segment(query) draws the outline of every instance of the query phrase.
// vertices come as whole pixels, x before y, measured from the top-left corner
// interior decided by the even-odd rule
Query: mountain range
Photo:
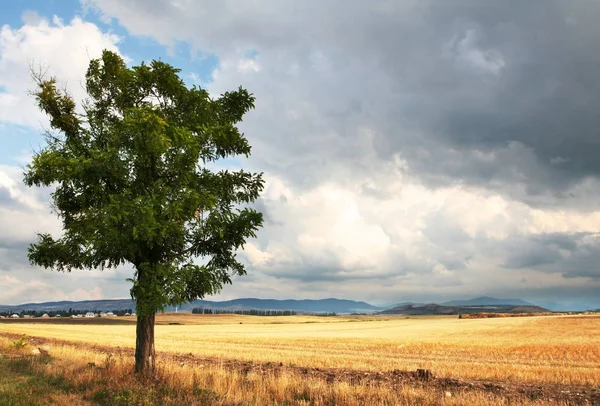
[[[232,311],[257,309],[262,310],[291,310],[301,313],[324,313],[328,312],[343,313],[373,313],[386,309],[382,307],[374,306],[365,302],[333,298],[314,300],[283,300],[248,298],[242,298],[226,301],[219,301],[197,300],[190,303],[186,303],[176,309],[175,307],[167,307],[165,311],[172,311],[191,312],[193,308],[219,309]],[[29,303],[11,306],[0,305],[0,312],[43,311],[55,311],[72,309],[74,311],[94,310],[103,311],[131,309],[135,309],[135,302],[130,299],[118,299],[112,300],[70,301],[47,302],[41,303]]]
[[[376,306],[363,301],[358,301],[332,298],[313,300],[308,299],[300,300],[284,300],[249,298],[241,298],[224,301],[197,300],[178,307],[168,307],[165,311],[191,312],[193,308],[217,309],[230,311],[243,310],[290,310],[300,313],[329,313],[334,312],[339,314],[360,313],[376,313],[405,306],[419,307],[431,305],[435,303],[415,302],[406,301],[382,306]],[[0,312],[20,312],[25,310],[42,311],[67,311],[71,309],[75,311],[103,311],[135,309],[135,302],[130,299],[113,299],[109,300],[69,301],[61,301],[37,303],[28,303],[17,305],[0,305]],[[536,306],[553,311],[573,311],[593,309],[598,306],[587,306],[577,303],[562,305],[553,302],[543,301],[535,304],[519,299],[502,299],[485,296],[464,300],[454,300],[442,302],[434,305],[448,308],[455,307],[510,306],[530,307]],[[438,309],[443,312],[449,309]],[[410,311],[419,311],[415,309]]]
[[[418,305],[408,304],[379,312],[378,314],[391,314],[414,315],[441,315],[462,314],[485,313],[549,313],[549,310],[533,305],[490,304],[460,305],[444,305],[432,304]]]

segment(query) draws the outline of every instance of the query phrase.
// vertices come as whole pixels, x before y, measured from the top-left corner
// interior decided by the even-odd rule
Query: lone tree
[[[32,264],[63,271],[112,268],[131,262],[135,270],[131,291],[137,310],[135,369],[136,373],[153,374],[155,362],[154,335],[155,313],[168,305],[176,305],[218,292],[235,275],[245,274],[244,266],[236,260],[236,252],[262,225],[262,214],[246,206],[257,198],[263,187],[262,175],[243,171],[210,170],[210,163],[221,158],[238,155],[249,156],[251,147],[236,125],[254,105],[254,97],[242,88],[214,99],[203,89],[196,87],[188,88],[178,75],[180,70],[160,61],[128,68],[120,56],[105,50],[101,58],[90,61],[85,84],[88,97],[78,114],[73,97],[58,89],[56,79],[36,78],[38,86],[34,94],[40,109],[49,116],[52,130],[46,134],[46,146],[33,157],[24,174],[25,183],[30,186],[57,186],[52,196],[54,210],[62,220],[63,234],[58,239],[46,233],[38,234],[38,241],[29,248],[28,258]]]

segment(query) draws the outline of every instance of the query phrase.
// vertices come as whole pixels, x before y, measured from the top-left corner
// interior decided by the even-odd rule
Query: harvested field
[[[446,392],[492,393],[496,404],[502,399],[543,399],[578,404],[585,400],[597,402],[596,391],[600,382],[600,318],[593,316],[569,316],[459,320],[455,317],[342,317],[330,318],[308,317],[284,317],[280,318],[224,315],[159,315],[156,331],[156,346],[163,362],[193,369],[212,367],[223,368],[243,377],[292,375],[338,385],[376,385],[396,392],[401,388],[429,388],[437,394]],[[135,326],[113,324],[109,330],[103,325],[78,325],[75,321],[71,324],[5,322],[0,324],[0,333],[12,340],[20,333],[56,345],[82,344],[86,351],[118,354],[126,362],[130,362],[134,341]],[[416,369],[430,370],[434,376],[424,380],[415,376]]]

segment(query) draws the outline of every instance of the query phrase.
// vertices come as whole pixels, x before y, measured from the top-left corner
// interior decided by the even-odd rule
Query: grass
[[[86,405],[89,404],[74,393],[72,385],[62,376],[49,376],[37,372],[31,360],[26,358],[9,359],[5,357],[0,357],[0,406],[26,406],[40,404]],[[44,365],[44,361],[36,360],[40,365]]]
[[[428,369],[439,376],[551,385],[584,385],[596,388],[600,382],[600,318],[591,316],[570,317],[475,319],[463,320],[447,317],[344,317],[328,318],[286,317],[279,320],[275,317],[193,315],[158,315],[156,331],[156,349],[164,354],[189,354],[221,360],[245,360],[266,365],[295,365],[280,372],[259,373],[231,369],[216,361],[200,367],[163,356],[159,380],[149,386],[131,378],[132,360],[130,356],[108,355],[91,345],[125,348],[133,348],[135,327],[127,325],[102,326],[98,325],[14,323],[0,323],[0,332],[65,340],[73,344],[52,346],[52,362],[45,363],[33,358],[31,369],[16,370],[0,357],[0,387],[19,397],[19,381],[23,388],[33,385],[33,379],[55,396],[76,396],[79,401],[94,404],[161,404],[276,405],[309,404],[319,405],[470,404],[474,405],[507,404],[508,400],[492,393],[477,391],[460,391],[447,398],[443,391],[412,384],[396,388],[371,383],[331,382],[312,376],[302,376],[303,367],[342,368],[374,371]],[[13,344],[19,340],[0,338],[0,354],[29,354],[32,346]],[[522,398],[519,404],[549,404],[530,398]],[[63,386],[52,385],[53,379],[64,379]],[[8,375],[17,385],[3,383]]]
[[[27,355],[28,347],[17,350],[7,338],[0,338],[0,353],[5,354],[0,359],[0,405],[90,405],[113,406],[138,405],[214,405],[218,406],[265,405],[283,406],[298,405],[455,405],[498,405],[507,404],[506,399],[492,393],[477,391],[452,393],[450,397],[438,389],[432,390],[425,386],[407,385],[396,388],[373,384],[351,384],[347,382],[328,382],[310,377],[299,379],[301,373],[288,372],[267,375],[232,370],[216,365],[200,368],[169,362],[161,363],[157,377],[153,380],[139,380],[130,374],[133,366],[131,359],[90,350],[86,348],[69,345],[55,345],[51,347],[52,358],[45,360]],[[552,403],[531,401],[524,398],[518,400],[519,404],[544,406]]]

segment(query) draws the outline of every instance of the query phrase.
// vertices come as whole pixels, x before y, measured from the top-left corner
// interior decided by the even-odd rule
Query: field
[[[596,391],[600,384],[600,316],[574,316],[465,319],[446,317],[361,316],[357,317],[270,317],[166,314],[157,316],[156,347],[166,387],[177,386],[189,396],[199,386],[216,397],[197,401],[201,404],[448,404],[579,404],[599,402]],[[83,368],[90,363],[101,366],[110,353],[110,360],[124,370],[131,369],[135,330],[133,318],[113,320],[60,320],[44,321],[4,320],[0,325],[2,350],[9,356],[19,335],[26,334],[28,344],[19,350],[24,355],[36,345],[49,344],[53,363],[34,365],[39,376],[62,376],[69,382],[79,376],[72,368]],[[80,397],[94,403],[94,395],[88,390],[81,390]],[[413,371],[419,369],[430,370],[433,376],[418,377]]]

